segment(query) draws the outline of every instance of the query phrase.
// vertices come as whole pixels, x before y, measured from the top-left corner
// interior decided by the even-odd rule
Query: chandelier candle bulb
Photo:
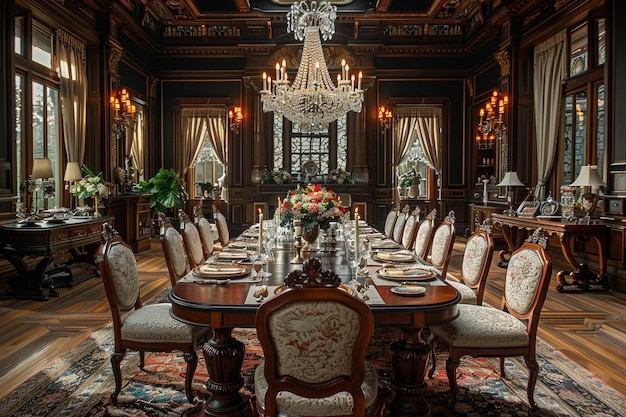
[[[358,90],[361,90],[362,84],[362,73],[363,72],[359,71],[358,78]]]

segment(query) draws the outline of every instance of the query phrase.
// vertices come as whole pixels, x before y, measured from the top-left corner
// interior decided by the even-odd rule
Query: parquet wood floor
[[[24,300],[0,300],[0,400],[27,379],[88,337],[92,332],[108,325],[111,319],[101,280],[94,278],[70,288],[60,288],[60,296],[44,302]],[[556,291],[554,278],[545,304],[539,329],[539,336],[622,393],[626,394],[626,318],[626,294],[616,292],[563,294]],[[169,286],[169,279],[160,244],[157,238],[152,243],[151,249],[137,254],[140,275],[142,299],[148,299]],[[499,307],[505,269],[497,267],[495,257],[490,271],[485,302]],[[464,238],[457,238],[449,272],[459,272],[465,242]],[[0,288],[6,285],[6,277],[1,277]],[[555,264],[554,275],[560,268]]]

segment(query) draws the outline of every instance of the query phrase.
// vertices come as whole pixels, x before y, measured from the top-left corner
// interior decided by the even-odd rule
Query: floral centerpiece
[[[338,167],[330,173],[330,180],[341,184],[345,182],[345,183],[354,184],[355,182],[350,172],[347,171],[342,168]]]
[[[300,219],[302,223],[303,232],[311,232],[317,225],[322,229],[328,229],[331,221],[339,220],[342,215],[347,211],[347,208],[341,207],[338,197],[332,190],[327,190],[319,184],[312,185],[310,184],[305,188],[299,187],[295,190],[290,191],[285,199],[281,208],[281,226],[285,226],[290,224],[296,219]]]
[[[98,201],[103,198],[107,198],[109,194],[109,188],[103,178],[102,172],[96,174],[84,165],[83,165],[81,170],[85,173],[84,177],[73,185],[71,190],[72,194],[80,199],[84,199],[94,197],[95,209],[94,215],[98,216]]]

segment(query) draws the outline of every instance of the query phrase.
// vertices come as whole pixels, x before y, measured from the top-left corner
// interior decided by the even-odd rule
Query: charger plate
[[[241,260],[248,259],[249,255],[248,255],[247,251],[221,251],[215,256],[220,259],[235,260]]]
[[[250,272],[250,268],[245,266],[229,266],[213,265],[207,264],[209,265],[201,265],[194,268],[192,272],[194,276],[203,278],[220,279],[232,279],[247,276]]]
[[[386,280],[397,281],[426,281],[431,280],[437,276],[433,271],[417,268],[406,269],[396,268],[381,268],[376,271],[377,275],[382,278]]]
[[[354,297],[355,295],[356,297],[356,292],[353,288],[348,286],[344,284],[340,284],[337,289],[339,289]],[[284,290],[289,288],[285,283],[274,290],[274,294],[277,295],[283,292]]]
[[[372,256],[372,258],[379,261],[388,262],[415,262],[416,258],[412,253],[385,252],[378,252]]]
[[[398,285],[400,286],[392,287],[390,290],[392,293],[403,296],[420,296],[426,293],[426,287],[419,286],[415,285]]]

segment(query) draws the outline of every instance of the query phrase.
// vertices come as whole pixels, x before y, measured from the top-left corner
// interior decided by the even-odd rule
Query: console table
[[[607,243],[609,229],[603,222],[594,221],[587,223],[562,222],[558,220],[552,220],[532,218],[525,218],[500,214],[491,214],[494,225],[499,226],[508,245],[508,249],[500,253],[501,260],[505,261],[505,256],[520,247],[526,237],[534,230],[541,228],[550,236],[554,235],[558,236],[564,257],[573,267],[573,271],[560,271],[557,275],[557,291],[562,292],[569,286],[575,286],[582,290],[589,290],[591,285],[600,285],[603,290],[609,290],[606,266],[607,262]],[[575,260],[570,245],[572,238],[592,238],[597,242],[599,271],[598,275],[591,272],[587,264],[582,262],[580,263]]]
[[[7,298],[46,300],[51,296],[59,296],[55,286],[64,286],[73,285],[95,276],[99,276],[99,271],[95,265],[94,256],[101,243],[102,224],[106,222],[112,223],[114,219],[109,216],[80,219],[68,219],[61,223],[39,222],[32,224],[12,223],[0,225],[0,253],[14,266],[18,273],[17,277],[9,280],[10,287],[2,297]],[[54,257],[67,252],[73,256],[70,262],[57,268],[49,269]]]

